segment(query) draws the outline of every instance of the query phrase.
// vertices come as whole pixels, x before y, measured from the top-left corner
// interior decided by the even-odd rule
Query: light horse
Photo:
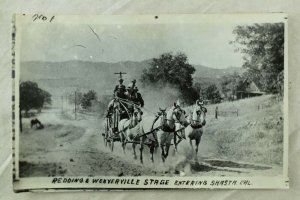
[[[206,108],[196,104],[195,106],[194,104],[193,110],[188,117],[188,119],[189,125],[183,129],[182,125],[178,124],[176,126],[176,130],[182,129],[180,130],[182,131],[178,131],[178,135],[180,139],[184,139],[188,140],[193,152],[195,151],[195,159],[197,160],[197,157],[198,149],[201,139],[203,132],[203,127],[206,123],[205,116],[206,118],[206,112],[207,112]],[[177,150],[177,147],[178,143],[174,140],[175,150]],[[192,141],[195,140],[195,150],[194,149]],[[173,138],[175,139],[176,137]]]
[[[166,115],[166,109],[163,109],[159,108],[159,110],[154,117],[150,117],[148,116],[143,118],[140,124],[132,129],[131,130],[130,134],[128,134],[128,137],[132,143],[133,155],[134,159],[138,158],[137,157],[136,152],[136,144],[140,144],[141,148],[140,149],[140,160],[142,164],[143,162],[142,152],[143,150],[143,145],[146,144],[150,149],[152,163],[154,161],[153,159],[153,155],[155,148],[157,145],[156,135],[155,135],[157,130],[165,123]],[[154,136],[152,137],[147,136],[148,134]],[[145,132],[146,129],[149,132]]]
[[[181,106],[174,103],[174,105],[171,109],[166,112],[166,109],[160,109],[160,111],[156,117],[151,117],[145,118],[141,121],[140,126],[140,133],[142,137],[140,139],[140,160],[143,164],[143,157],[142,153],[144,144],[146,144],[149,146],[151,155],[151,161],[154,162],[153,155],[155,149],[158,145],[161,149],[161,156],[163,163],[168,155],[171,142],[174,136],[174,133],[176,128],[175,123],[178,122],[186,126],[189,125],[184,115],[184,111],[179,107]]]
[[[138,106],[134,106],[134,109],[132,114],[129,119],[127,118],[120,121],[118,126],[118,130],[120,137],[120,138],[122,145],[123,150],[124,154],[125,152],[126,143],[131,142],[135,142],[133,141],[134,137],[134,134],[139,123],[142,119],[142,115],[143,113],[140,107]]]

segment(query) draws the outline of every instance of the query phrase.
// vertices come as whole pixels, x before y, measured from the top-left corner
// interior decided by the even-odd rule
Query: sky
[[[234,47],[228,42],[234,40],[234,36],[232,31],[236,25],[232,24],[217,23],[211,24],[206,23],[198,24],[133,24],[111,25],[63,24],[53,23],[55,24],[32,23],[23,28],[21,36],[21,62],[35,60],[57,62],[71,60],[80,60],[98,62],[110,62],[112,63],[124,61],[141,61],[157,57],[161,54],[167,52],[181,52],[186,54],[190,64],[201,65],[216,68],[241,67],[243,62],[242,55],[238,52],[234,52]],[[99,37],[98,40],[96,33]]]

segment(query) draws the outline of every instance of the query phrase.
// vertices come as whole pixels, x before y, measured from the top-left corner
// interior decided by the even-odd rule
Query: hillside
[[[45,62],[37,61],[27,62],[21,63],[21,81],[25,81],[29,80],[36,81],[41,87],[49,90],[53,92],[60,88],[70,89],[73,90],[74,88],[85,89],[93,89],[97,91],[102,93],[106,93],[106,90],[111,90],[114,86],[117,81],[117,75],[113,73],[122,71],[127,73],[124,77],[125,81],[128,81],[135,77],[138,77],[142,72],[142,70],[148,67],[148,61],[138,62],[131,62],[131,61],[116,63],[95,62],[79,61],[75,61],[71,61],[59,62]]]
[[[212,84],[218,84],[220,80],[221,77],[225,75],[229,75],[235,73],[241,74],[244,72],[244,68],[232,67],[221,69],[212,68],[201,65],[194,65],[194,66],[196,70],[193,76],[194,80],[194,83],[198,82],[199,83],[202,85],[202,88],[206,88],[208,86]]]
[[[207,124],[205,128],[205,134],[209,139],[214,141],[216,145],[216,155],[225,159],[232,159],[240,161],[261,163],[268,164],[282,165],[283,153],[283,112],[282,101],[277,101],[276,96],[268,95],[251,98],[232,102],[228,102],[207,106],[208,109]],[[216,105],[221,113],[217,120],[214,117]],[[230,111],[235,111],[238,110],[238,116],[234,113],[230,113]]]
[[[147,60],[140,62],[127,61],[115,63],[81,61],[71,60],[72,61],[56,62],[51,62],[33,61],[25,62],[21,63],[21,81],[32,80],[36,80],[40,82],[45,82],[49,85],[52,80],[55,87],[58,85],[64,83],[57,83],[61,79],[65,79],[64,84],[69,85],[73,87],[81,86],[83,81],[86,83],[82,85],[90,85],[89,82],[98,83],[96,84],[111,83],[116,83],[117,75],[113,74],[120,71],[128,73],[124,77],[125,82],[134,78],[139,79],[140,76],[143,70],[149,67],[150,60]],[[231,68],[217,69],[204,66],[200,65],[194,65],[196,70],[193,76],[195,81],[200,79],[209,82],[214,82],[220,77],[227,74],[231,74],[235,72],[241,73],[242,69],[240,68]],[[80,79],[85,80],[80,82]]]
[[[123,75],[125,86],[133,79],[137,79],[138,83],[137,83],[140,87],[140,77],[144,69],[148,68],[151,60],[147,60],[140,62],[127,61],[123,62],[114,63],[81,61],[71,60],[72,61],[58,62],[51,62],[33,61],[21,63],[21,73],[20,81],[33,81],[38,83],[39,87],[49,92],[52,96],[53,104],[61,104],[62,95],[73,94],[75,90],[85,92],[92,89],[96,91],[101,100],[103,96],[112,95],[113,89],[117,83],[118,77],[117,72],[126,72],[127,74]],[[219,79],[218,78],[225,74],[229,74],[241,70],[240,68],[215,69],[199,65],[195,65],[196,72],[193,77],[195,82],[200,82],[203,88],[213,83],[218,83]],[[139,88],[148,106],[152,105],[153,97],[157,97],[157,99],[166,98],[165,92],[163,95],[161,90],[159,91],[154,88],[148,89]],[[172,99],[168,98],[159,106],[164,106],[178,98],[178,92],[174,91],[174,89],[166,88],[165,90]],[[171,91],[174,95],[169,94]]]

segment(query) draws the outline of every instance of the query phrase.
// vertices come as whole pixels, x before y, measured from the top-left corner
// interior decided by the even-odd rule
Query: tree
[[[205,95],[206,99],[210,100],[213,103],[219,103],[221,100],[221,96],[217,87],[215,84],[214,84],[210,85],[210,86],[206,88],[205,93]]]
[[[20,85],[20,111],[25,111],[26,115],[30,109],[40,109],[44,106],[44,102],[45,103],[51,104],[51,94],[39,88],[37,83],[29,81],[25,81],[27,82],[22,82]]]
[[[202,92],[203,94],[203,92],[201,84],[202,83],[196,82],[194,85],[195,90],[198,91],[198,92],[200,96]]]
[[[81,104],[82,108],[87,109],[91,107],[92,106],[92,102],[90,101],[95,100],[97,100],[97,95],[95,91],[93,90],[89,90],[87,93],[83,94],[81,101]]]
[[[236,72],[234,73],[229,75],[225,75],[221,77],[221,89],[223,93],[226,97],[227,99],[232,100],[233,100],[233,97],[238,89],[239,91],[243,81],[243,77]]]
[[[198,93],[193,87],[193,80],[192,75],[195,71],[194,67],[188,63],[188,60],[186,55],[182,53],[178,53],[174,55],[173,53],[164,53],[157,58],[153,58],[150,64],[150,68],[144,70],[140,80],[143,84],[145,86],[149,84],[154,85],[158,87],[163,85],[167,83],[174,85],[172,86],[177,86],[184,100],[188,102],[193,101],[198,98]]]
[[[29,81],[25,81],[27,82],[21,82],[20,85],[20,97],[19,95],[20,101],[20,114],[19,112],[20,120],[20,128],[22,132],[22,117],[21,112],[25,110],[25,115],[28,115],[28,111],[32,109],[36,109],[41,110],[45,103],[51,104],[51,94],[46,91],[39,88],[37,83]]]
[[[239,51],[244,54],[244,62],[243,67],[247,69],[245,76],[249,77],[253,81],[266,92],[270,93],[274,93],[278,92],[278,85],[277,81],[278,74],[282,72],[284,68],[284,23],[267,23],[263,24],[256,24],[249,26],[237,26],[233,32],[236,36],[235,41],[230,42],[235,45],[237,51]]]

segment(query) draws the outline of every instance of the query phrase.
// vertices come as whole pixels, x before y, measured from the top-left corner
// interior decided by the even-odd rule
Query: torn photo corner
[[[148,189],[285,189],[289,187],[288,170],[288,60],[287,15],[282,13],[263,14],[151,15],[84,15],[18,14],[14,16],[12,40],[13,102],[13,182],[15,191],[105,190]]]

